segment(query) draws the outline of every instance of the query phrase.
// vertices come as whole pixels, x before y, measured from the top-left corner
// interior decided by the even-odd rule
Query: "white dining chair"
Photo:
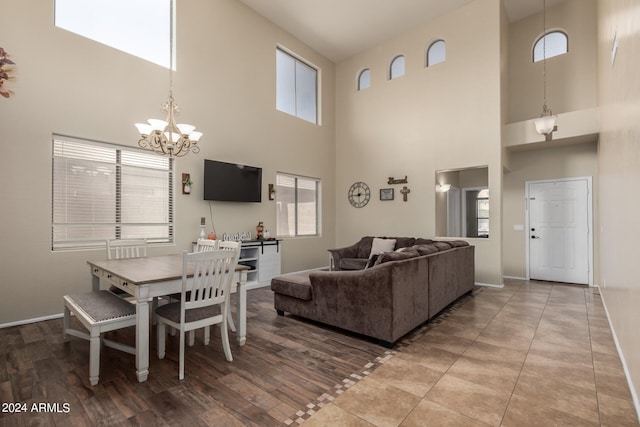
[[[183,263],[182,288],[180,301],[167,304],[159,307],[155,310],[157,322],[158,344],[158,357],[162,360],[165,356],[165,343],[166,339],[165,324],[179,331],[179,380],[184,378],[185,333],[200,328],[204,328],[204,344],[208,346],[210,339],[209,326],[219,324],[220,328],[224,353],[227,361],[233,361],[229,342],[227,320],[228,319],[230,290],[239,256],[240,251],[238,246],[237,250],[217,250],[189,253],[183,251]],[[191,269],[194,277],[188,277]]]
[[[114,259],[119,259],[145,257],[147,256],[147,243],[146,239],[111,239],[106,241],[107,259],[111,260]],[[109,287],[109,291],[118,296],[124,298],[132,296],[123,290],[113,285]]]
[[[195,252],[202,252],[219,249],[218,248],[218,240],[204,239],[199,238],[196,244],[196,248]]]
[[[196,252],[204,252],[219,249],[237,251],[241,245],[237,242],[206,239],[198,239],[196,245]],[[236,328],[231,311],[229,309],[228,316],[228,325],[232,332],[236,332]],[[190,331],[188,338],[188,345],[191,346],[194,344],[195,336],[193,331]],[[180,300],[180,294],[174,294],[170,296],[174,300]]]

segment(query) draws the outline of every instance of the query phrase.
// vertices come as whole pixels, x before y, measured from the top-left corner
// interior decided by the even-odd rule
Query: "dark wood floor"
[[[101,355],[100,383],[92,388],[88,379],[89,343],[73,337],[67,344],[62,341],[62,318],[0,330],[0,400],[3,406],[0,415],[0,426],[54,425],[58,426],[115,425],[154,425],[277,426],[296,418],[312,403],[327,396],[336,396],[345,383],[368,373],[393,352],[371,341],[288,316],[277,316],[273,307],[272,292],[266,288],[248,291],[247,343],[240,348],[231,333],[234,362],[226,363],[219,339],[219,329],[213,328],[211,345],[204,347],[200,330],[196,335],[196,345],[186,349],[185,380],[178,380],[178,336],[168,338],[167,357],[163,360],[156,359],[154,327],[149,381],[138,383],[135,374],[134,356],[104,346]],[[115,331],[118,340],[134,343],[134,329]],[[33,403],[49,404],[40,412],[34,410]],[[17,403],[25,413],[15,413],[16,407]]]

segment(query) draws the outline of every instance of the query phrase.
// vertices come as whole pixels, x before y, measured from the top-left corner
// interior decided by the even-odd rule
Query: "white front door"
[[[590,254],[591,248],[590,177],[556,181],[534,182],[527,183],[528,205],[529,279],[540,280],[584,284],[590,284]]]

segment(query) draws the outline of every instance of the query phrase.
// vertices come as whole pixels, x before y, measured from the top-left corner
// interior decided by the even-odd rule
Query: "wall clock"
[[[348,200],[353,206],[357,208],[361,208],[368,204],[370,197],[370,190],[368,186],[363,182],[355,182],[350,188],[348,192]]]

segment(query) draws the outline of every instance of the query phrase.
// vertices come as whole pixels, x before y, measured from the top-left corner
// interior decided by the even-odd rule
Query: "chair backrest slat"
[[[235,248],[217,249],[191,253],[183,252],[183,294],[181,300],[182,305],[181,310],[185,310],[219,304],[224,301],[230,291],[231,285],[240,253],[240,245],[236,243]],[[193,277],[188,279],[189,265],[193,267]]]
[[[130,258],[147,257],[147,243],[146,239],[113,239],[106,241],[107,255],[107,259],[121,259]]]
[[[197,242],[196,248],[196,252],[202,252],[207,251],[214,250],[218,249],[218,240],[202,239],[198,239]]]

